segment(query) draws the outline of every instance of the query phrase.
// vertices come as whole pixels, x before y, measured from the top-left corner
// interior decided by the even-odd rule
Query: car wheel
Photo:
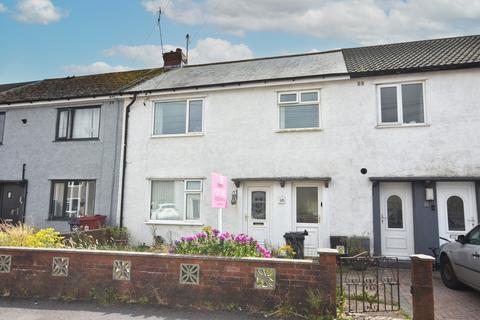
[[[457,290],[462,288],[462,283],[458,280],[456,276],[453,268],[450,261],[447,256],[442,256],[440,264],[440,268],[441,276],[442,280],[445,285],[446,286],[451,289]]]

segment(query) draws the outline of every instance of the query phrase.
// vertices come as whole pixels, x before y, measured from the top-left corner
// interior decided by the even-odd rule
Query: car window
[[[469,234],[468,241],[470,244],[479,245],[480,245],[480,228],[476,228],[475,230],[471,230],[473,231]]]

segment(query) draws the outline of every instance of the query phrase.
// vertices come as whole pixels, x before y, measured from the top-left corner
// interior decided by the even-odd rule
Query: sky
[[[0,0],[0,83],[8,83],[68,76],[146,68],[162,66],[162,49],[157,21],[158,9],[162,7],[161,24],[164,52],[178,47],[185,48],[185,35],[190,33],[189,60],[191,64],[320,51],[342,48],[424,39],[476,34],[480,34],[480,0]]]

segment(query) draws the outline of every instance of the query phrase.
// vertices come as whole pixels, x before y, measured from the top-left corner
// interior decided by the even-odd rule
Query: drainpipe
[[[123,158],[122,181],[121,189],[120,204],[120,218],[119,227],[123,227],[124,200],[125,186],[126,171],[127,163],[127,145],[128,133],[129,119],[129,115],[131,107],[135,102],[137,97],[137,96],[136,92],[133,96],[133,100],[127,105],[126,110],[125,121],[125,125],[123,148]]]
[[[27,164],[23,163],[22,168],[22,183],[24,186],[23,204],[22,213],[22,219],[21,219],[23,224],[25,223],[26,209],[27,198],[28,192],[28,181],[26,178],[26,165]]]

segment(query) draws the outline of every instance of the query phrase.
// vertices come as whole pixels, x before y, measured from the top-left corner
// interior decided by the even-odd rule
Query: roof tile
[[[376,73],[397,73],[407,71],[423,71],[452,68],[457,67],[480,66],[480,35],[409,42],[364,47],[343,49],[343,53],[348,72],[353,76],[366,75]]]

